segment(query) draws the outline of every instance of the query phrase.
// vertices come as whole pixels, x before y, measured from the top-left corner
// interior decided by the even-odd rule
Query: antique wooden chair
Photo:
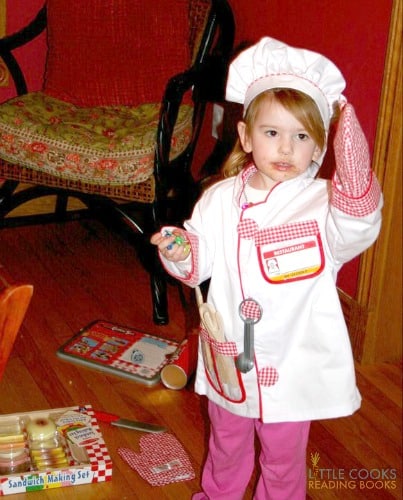
[[[2,377],[15,340],[32,297],[33,289],[33,285],[13,282],[0,264],[0,382]]]
[[[122,220],[128,232],[138,235],[145,246],[152,293],[154,323],[167,324],[168,318],[166,276],[160,265],[156,251],[148,242],[149,236],[163,224],[180,222],[187,216],[198,193],[198,186],[191,169],[192,161],[207,103],[223,101],[227,67],[233,46],[234,24],[232,12],[226,0],[156,0],[150,3],[139,0],[91,0],[72,2],[48,0],[35,19],[25,28],[0,40],[0,56],[6,64],[14,82],[18,96],[0,105],[0,179],[4,180],[0,188],[0,228],[52,221],[64,221],[79,215],[76,211],[67,210],[70,197],[79,198],[88,213],[110,223],[115,228]],[[14,51],[46,30],[48,49],[43,90],[30,93]],[[52,213],[16,216],[15,208],[34,199],[55,194],[55,209]]]

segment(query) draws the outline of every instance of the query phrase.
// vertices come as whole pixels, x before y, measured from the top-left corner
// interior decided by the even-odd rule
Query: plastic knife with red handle
[[[114,426],[136,430],[144,432],[154,433],[158,433],[165,432],[167,429],[164,427],[157,425],[141,422],[121,418],[118,416],[107,412],[101,411],[95,411],[94,413],[96,418],[99,422],[103,422],[108,423]]]

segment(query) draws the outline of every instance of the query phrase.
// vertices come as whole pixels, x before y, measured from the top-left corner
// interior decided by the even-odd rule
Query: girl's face
[[[321,151],[304,127],[290,112],[272,98],[262,101],[251,129],[248,132],[245,122],[238,122],[238,131],[241,144],[246,153],[251,153],[256,167],[258,171],[251,181],[253,187],[260,189],[270,189],[276,184],[297,177],[306,171],[312,162],[320,157]]]

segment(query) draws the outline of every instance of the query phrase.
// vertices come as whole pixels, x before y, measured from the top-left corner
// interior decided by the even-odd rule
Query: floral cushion
[[[134,108],[123,106],[103,106],[92,108],[82,108],[48,96],[41,92],[34,92],[11,100],[1,105],[0,124],[0,157],[9,162],[14,163],[64,179],[79,180],[85,183],[104,185],[136,184],[144,181],[152,175],[154,164],[155,139],[159,113],[159,104],[145,104]],[[171,158],[175,158],[187,147],[192,131],[192,110],[190,106],[184,105],[180,107],[179,116],[172,140]]]

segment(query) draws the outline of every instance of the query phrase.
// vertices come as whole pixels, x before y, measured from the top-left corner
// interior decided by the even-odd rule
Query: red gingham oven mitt
[[[181,444],[174,436],[168,433],[147,434],[140,438],[140,453],[136,453],[131,449],[122,447],[117,450],[122,459],[128,463],[132,468],[138,472],[140,476],[153,486],[160,486],[175,482],[190,480],[196,476],[188,456]]]

